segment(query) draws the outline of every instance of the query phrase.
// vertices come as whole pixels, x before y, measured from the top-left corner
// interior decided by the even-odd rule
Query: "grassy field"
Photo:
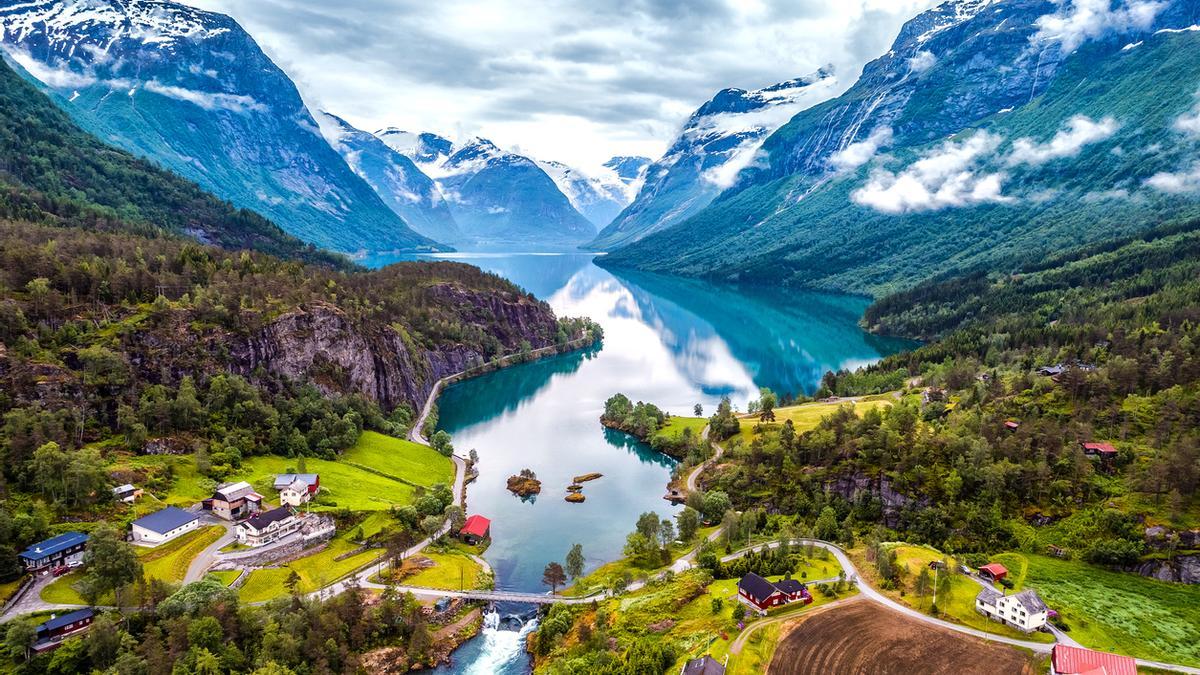
[[[691,429],[694,435],[698,438],[704,428],[708,423],[708,419],[701,417],[694,417],[672,416],[667,422],[655,435],[671,438],[677,438],[682,434],[685,429]]]
[[[434,562],[434,566],[420,570],[403,578],[397,583],[414,586],[451,590],[473,589],[477,587],[482,566],[466,555],[455,551],[444,553],[426,552],[421,554]]]
[[[257,602],[287,595],[286,581],[292,570],[301,578],[297,589],[302,593],[308,593],[322,588],[380,557],[383,553],[383,549],[369,549],[339,561],[334,559],[355,549],[356,545],[342,534],[332,540],[324,550],[291,562],[279,568],[253,570],[239,590],[239,598],[245,602]]]
[[[211,571],[205,576],[212,577],[222,584],[229,587],[240,575],[239,571],[235,570],[223,570],[221,571]]]
[[[439,482],[451,484],[455,475],[452,461],[426,446],[368,431],[360,435],[358,442],[337,461],[306,458],[307,472],[320,473],[323,504],[313,505],[315,511],[346,507],[355,511],[381,511],[412,502],[415,486],[427,487]],[[113,469],[162,469],[169,467],[175,477],[169,493],[160,501],[169,505],[188,506],[212,495],[207,487],[212,484],[197,473],[192,456],[134,456],[121,458],[114,463]],[[269,500],[277,496],[273,486],[274,475],[296,469],[296,459],[276,456],[257,456],[244,461],[241,470],[229,477],[229,481],[248,480]],[[161,505],[149,495],[135,508],[151,511],[156,510]]]
[[[0,605],[8,601],[19,588],[24,577],[18,577],[18,578],[8,583],[0,584]]]
[[[143,567],[143,571],[148,579],[158,579],[170,583],[181,583],[186,575],[189,563],[207,547],[217,541],[224,533],[224,528],[220,526],[207,526],[152,549],[137,548]]]
[[[572,582],[571,586],[564,591],[564,595],[588,595],[602,588],[610,588],[616,580],[626,574],[631,580],[645,577],[664,568],[668,565],[662,564],[646,566],[628,558],[622,558],[602,565],[591,572]],[[676,543],[670,547],[672,561],[695,548],[705,538],[718,528],[715,526],[699,529],[693,542],[682,544]]]
[[[143,567],[143,573],[147,579],[156,579],[169,583],[179,583],[183,581],[189,564],[202,550],[220,538],[225,530],[219,526],[208,526],[187,534],[154,548],[134,547]],[[75,571],[57,579],[42,589],[40,597],[47,602],[67,604],[87,604],[74,585],[83,579],[82,571]],[[101,599],[100,604],[111,604],[111,595]]]
[[[951,574],[949,593],[939,595],[936,602],[943,617],[976,629],[1011,637],[1036,641],[1052,642],[1054,637],[1045,633],[1026,634],[988,619],[975,610],[974,601],[981,589],[980,585],[968,577],[960,574]],[[901,587],[891,591],[879,590],[894,600],[924,612],[928,613],[933,603],[932,595],[921,598],[915,592],[915,582],[922,568],[927,567],[930,562],[947,558],[943,553],[928,547],[900,544],[892,548],[897,554],[897,564],[904,570],[901,577]],[[866,560],[864,549],[856,549],[850,553],[856,566],[865,579],[874,587],[880,588],[880,582],[874,564]],[[951,557],[951,565],[957,564]]]
[[[808,403],[794,406],[775,408],[776,422],[766,424],[766,428],[777,428],[790,419],[798,433],[814,429],[823,417],[830,414],[843,405],[851,405],[859,415],[871,409],[891,406],[895,400],[889,393],[865,398],[857,402],[844,401],[837,403]],[[741,429],[739,436],[744,443],[750,443],[755,435],[754,429],[761,423],[757,416],[740,418]]]
[[[1009,569],[1013,582],[1036,589],[1051,608],[1059,612],[1070,628],[1070,636],[1089,647],[1148,659],[1200,666],[1200,586],[1161,582],[1131,574],[1110,571],[1083,563],[1043,556],[1008,553],[996,557]]]

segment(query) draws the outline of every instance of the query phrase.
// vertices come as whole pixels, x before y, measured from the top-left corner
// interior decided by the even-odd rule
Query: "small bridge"
[[[526,593],[520,592],[476,590],[470,591],[459,591],[400,585],[394,588],[399,592],[410,592],[417,596],[457,598],[495,602],[507,602],[537,604],[583,604],[598,600],[606,599],[610,595],[607,591],[586,596],[575,597],[540,593]]]

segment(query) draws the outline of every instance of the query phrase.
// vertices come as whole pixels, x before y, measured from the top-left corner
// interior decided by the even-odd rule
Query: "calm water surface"
[[[548,561],[562,561],[573,542],[582,544],[589,570],[620,557],[624,540],[640,513],[651,510],[666,518],[677,510],[662,499],[674,462],[621,434],[605,430],[598,421],[605,400],[616,392],[655,403],[671,413],[690,415],[696,402],[709,414],[724,394],[743,409],[763,385],[781,393],[812,393],[825,371],[864,365],[911,344],[865,334],[856,324],[868,302],[860,298],[803,292],[725,287],[704,282],[602,270],[589,255],[457,253],[436,258],[465,261],[505,277],[548,302],[559,316],[588,316],[602,324],[606,336],[599,347],[500,371],[452,386],[440,397],[440,427],[449,431],[460,454],[474,448],[480,455],[480,477],[467,489],[468,511],[492,518],[492,544],[484,556],[496,571],[496,586],[501,589],[542,592],[541,574]],[[449,673],[520,673],[529,668],[515,631],[490,630],[458,651]],[[504,489],[506,478],[525,467],[534,470],[544,485],[538,498],[522,501]],[[563,500],[573,475],[600,471],[605,477],[585,485],[586,503],[572,505]],[[377,266],[397,259],[368,260]]]

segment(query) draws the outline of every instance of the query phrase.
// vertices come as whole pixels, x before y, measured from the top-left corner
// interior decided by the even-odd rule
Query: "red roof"
[[[1016,429],[1020,426],[1019,422],[1013,421],[1006,421],[1004,424],[1006,428],[1012,429]]]
[[[986,571],[994,578],[1000,578],[1007,575],[1007,569],[1002,564],[996,563],[988,563],[990,564],[984,565],[979,568],[981,572]]]
[[[1081,648],[1058,644],[1053,649],[1053,668],[1055,672],[1064,675],[1083,675],[1089,673],[1108,675],[1136,675],[1137,671],[1136,662],[1134,658]]]
[[[1099,443],[1092,442],[1088,443],[1083,443],[1083,449],[1104,454],[1116,454],[1117,452],[1116,448],[1112,445],[1108,443]]]
[[[486,536],[490,527],[490,520],[480,515],[472,515],[466,520],[464,525],[459,534],[471,535],[482,538]]]

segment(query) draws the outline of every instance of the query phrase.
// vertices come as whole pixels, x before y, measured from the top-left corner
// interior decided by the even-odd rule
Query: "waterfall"
[[[455,675],[523,675],[530,672],[531,664],[525,648],[526,638],[538,626],[536,617],[527,619],[519,616],[502,617],[497,609],[493,607],[484,614],[483,629],[480,635],[472,639],[458,649],[452,657],[452,666],[438,668],[436,672]],[[520,630],[510,630],[504,626],[520,623]]]

